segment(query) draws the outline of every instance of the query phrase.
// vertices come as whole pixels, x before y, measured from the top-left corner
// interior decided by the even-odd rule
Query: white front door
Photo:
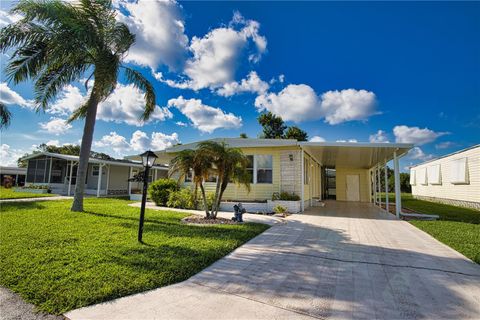
[[[349,201],[360,201],[360,190],[359,175],[347,175],[346,178],[346,200]]]

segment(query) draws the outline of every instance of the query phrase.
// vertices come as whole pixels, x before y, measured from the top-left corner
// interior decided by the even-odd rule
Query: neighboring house
[[[480,145],[477,145],[415,166],[410,169],[410,183],[412,187],[412,194],[415,198],[472,208],[480,210]]]
[[[141,188],[142,183],[129,181],[133,176],[143,171],[143,167],[140,162],[125,160],[105,160],[94,158],[90,158],[88,167],[87,176],[85,183],[85,193],[98,196],[119,195],[128,195],[135,192]],[[44,152],[40,152],[23,158],[23,160],[27,160],[27,172],[25,184],[47,185],[52,189],[52,193],[67,195],[73,195],[76,182],[77,169],[79,158],[78,156],[60,154]],[[164,166],[156,165],[150,171],[150,175],[149,180],[154,180],[162,177],[166,177],[168,169]]]
[[[10,176],[13,181],[13,185],[16,186],[23,186],[25,182],[26,172],[26,168],[0,166],[0,182],[2,186],[4,185],[4,181],[5,177]]]
[[[317,204],[319,200],[330,199],[341,201],[351,201],[370,202],[376,199],[375,187],[378,183],[374,184],[377,168],[396,157],[397,159],[407,153],[413,146],[409,144],[379,143],[341,143],[319,142],[298,142],[297,140],[277,139],[216,138],[211,141],[224,142],[229,146],[240,148],[250,161],[249,169],[252,174],[251,189],[249,193],[245,187],[230,183],[224,195],[224,200],[257,203],[256,208],[261,209],[261,204],[272,199],[273,194],[284,192],[295,193],[302,199],[301,211],[310,206]],[[159,156],[158,162],[167,163],[174,157],[177,152],[187,149],[195,149],[198,143],[179,145],[155,153]],[[205,182],[206,190],[214,192],[215,184],[213,179]],[[190,185],[191,177],[187,177],[184,185]],[[127,158],[134,159],[139,158],[134,156]],[[397,164],[397,173],[399,169]]]

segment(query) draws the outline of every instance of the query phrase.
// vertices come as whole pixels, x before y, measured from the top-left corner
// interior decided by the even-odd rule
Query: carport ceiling
[[[373,143],[341,143],[305,142],[300,144],[304,150],[318,161],[321,165],[331,167],[338,167],[361,168],[368,169],[373,167],[378,164],[381,164],[392,159],[395,151],[397,151],[397,156],[402,156],[414,146],[410,144]]]

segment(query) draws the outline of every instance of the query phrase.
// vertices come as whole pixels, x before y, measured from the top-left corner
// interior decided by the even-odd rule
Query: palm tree
[[[122,65],[122,60],[136,39],[125,24],[117,22],[111,0],[81,0],[71,3],[58,0],[21,0],[11,11],[24,17],[17,22],[9,25],[0,31],[0,51],[4,52],[11,48],[15,48],[6,70],[7,77],[15,83],[34,78],[35,101],[39,110],[45,110],[57,94],[64,86],[89,74],[85,87],[93,77],[94,82],[87,101],[74,112],[69,120],[85,119],[77,176],[77,181],[85,181],[92,141],[98,104],[106,99],[116,87],[119,71],[123,68],[127,80],[145,92],[146,105],[140,120],[147,120],[155,108],[155,92],[150,82],[137,71]],[[77,182],[71,211],[83,211],[83,202],[84,184]]]
[[[213,165],[213,169],[216,173],[217,179],[214,202],[212,208],[211,218],[216,219],[219,210],[222,197],[230,181],[243,185],[250,191],[250,182],[251,178],[247,169],[248,159],[239,148],[230,148],[225,142],[219,143],[212,141],[207,141],[199,143],[197,151],[208,156],[211,160]]]
[[[10,124],[11,118],[11,114],[7,107],[4,103],[0,102],[0,129],[2,129],[8,127]]]
[[[210,218],[210,212],[208,206],[206,194],[204,186],[204,182],[208,177],[212,169],[212,159],[208,154],[200,152],[196,150],[187,149],[180,152],[170,161],[169,177],[175,174],[178,174],[178,181],[183,180],[192,170],[193,176],[193,182],[195,187],[194,194],[194,202],[197,207],[197,199],[198,189],[200,186],[206,217],[206,218]]]

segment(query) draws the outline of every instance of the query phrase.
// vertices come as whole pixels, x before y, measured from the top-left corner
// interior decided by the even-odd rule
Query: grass
[[[0,200],[3,199],[14,199],[29,198],[46,197],[55,196],[52,194],[47,194],[49,193],[43,194],[24,192],[18,192],[11,188],[8,189],[3,187],[0,187]]]
[[[419,213],[432,214],[439,215],[439,220],[435,221],[425,221],[413,220],[409,222],[420,229],[426,232],[435,238],[456,250],[480,265],[480,211],[449,205],[414,199],[411,194],[402,194],[402,207],[410,209]],[[393,200],[393,195],[390,193],[389,198]]]
[[[144,231],[144,244],[137,243],[137,236],[139,209],[127,206],[128,200],[85,198],[85,213],[74,213],[69,211],[71,201],[61,201],[2,204],[0,220],[0,284],[20,294],[25,300],[34,304],[42,311],[58,314],[74,309],[182,281],[197,273],[269,227],[261,224],[197,226],[185,225],[180,220],[188,214],[165,211],[147,210]]]

